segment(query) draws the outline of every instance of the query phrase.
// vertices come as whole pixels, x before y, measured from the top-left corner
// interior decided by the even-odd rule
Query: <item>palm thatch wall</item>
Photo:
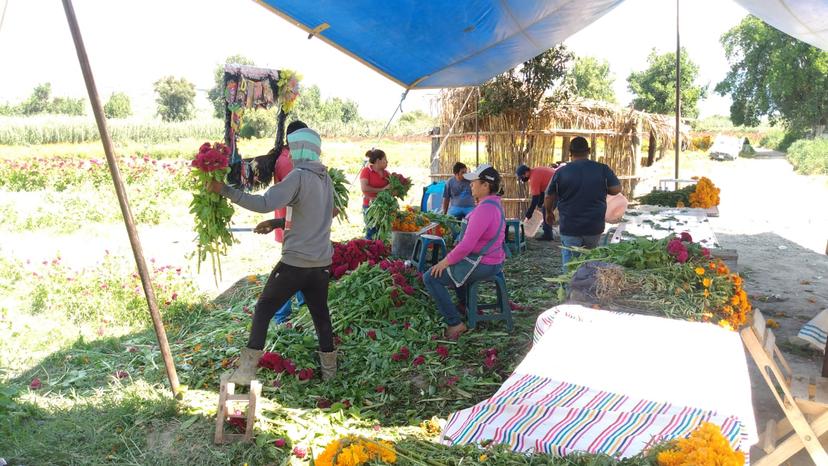
[[[433,181],[447,179],[455,162],[462,161],[467,164],[488,163],[500,171],[504,178],[504,205],[508,217],[520,217],[528,204],[526,187],[517,182],[514,172],[517,165],[548,166],[557,161],[568,160],[569,141],[576,136],[586,137],[593,149],[591,158],[609,165],[622,182],[622,192],[630,197],[637,181],[636,168],[639,163],[647,165],[647,158],[641,158],[642,143],[650,143],[650,162],[673,147],[675,126],[670,117],[627,109],[600,102],[582,100],[560,104],[548,104],[537,110],[525,126],[517,113],[477,117],[477,99],[472,95],[465,108],[461,107],[473,89],[456,89],[443,92],[441,99],[442,109],[439,128],[433,136],[431,174]],[[479,139],[479,154],[475,150],[475,143]]]

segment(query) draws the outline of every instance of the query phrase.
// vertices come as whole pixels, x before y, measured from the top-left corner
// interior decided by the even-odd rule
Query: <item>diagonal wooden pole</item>
[[[160,348],[173,395],[177,396],[180,390],[179,383],[165,331],[158,307],[140,242],[128,201],[127,196],[114,153],[113,145],[107,129],[106,122],[91,68],[81,35],[71,0],[62,0],[82,71],[110,171],[132,249],[147,301],[154,328]]]

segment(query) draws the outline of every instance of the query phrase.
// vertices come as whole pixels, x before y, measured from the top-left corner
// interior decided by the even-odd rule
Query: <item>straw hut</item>
[[[540,166],[568,160],[569,141],[576,136],[586,137],[593,149],[591,158],[609,165],[622,182],[622,192],[630,199],[638,179],[636,169],[638,165],[647,166],[673,148],[675,126],[672,118],[664,115],[651,114],[596,101],[578,100],[565,103],[546,103],[529,118],[527,127],[521,123],[522,118],[517,114],[478,115],[476,94],[468,98],[473,89],[457,89],[444,92],[441,98],[440,126],[432,131],[432,154],[431,175],[433,182],[450,178],[452,166],[459,160],[469,165],[488,162],[502,173],[504,180],[504,206],[507,217],[519,218],[528,205],[527,188],[517,181],[514,171],[517,165]],[[647,150],[647,155],[642,157],[642,150]]]

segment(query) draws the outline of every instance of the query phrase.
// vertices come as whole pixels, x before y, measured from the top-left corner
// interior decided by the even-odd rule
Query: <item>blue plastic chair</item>
[[[418,271],[423,273],[432,265],[434,265],[447,255],[447,249],[445,241],[442,237],[432,235],[424,234],[417,237],[412,253],[411,261]],[[428,251],[432,245],[434,246],[432,252],[430,261],[428,257]]]
[[[439,182],[432,182],[429,186],[423,187],[423,195],[421,201],[421,212],[434,212],[442,210],[442,197],[445,190],[446,181],[441,181]],[[429,209],[428,205],[431,197],[436,195],[439,199],[436,207]]]
[[[523,224],[519,219],[506,219],[506,229],[504,242],[511,251],[512,255],[516,255],[526,250],[527,246],[526,241],[526,237]],[[512,233],[510,237],[510,232]]]
[[[468,322],[468,326],[472,329],[476,327],[477,323],[483,321],[505,321],[509,332],[513,331],[513,322],[504,275],[501,271],[497,275],[470,283],[466,285],[466,302]],[[481,283],[494,283],[496,294],[496,302],[492,303],[480,303],[478,294]],[[478,311],[484,311],[486,310],[496,310],[496,312],[488,314],[486,313],[478,314]]]

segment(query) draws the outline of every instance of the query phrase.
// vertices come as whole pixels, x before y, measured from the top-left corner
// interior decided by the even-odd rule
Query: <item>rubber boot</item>
[[[330,352],[318,352],[321,367],[322,377],[323,381],[328,381],[335,378],[337,370],[337,350]]]
[[[264,351],[251,349],[246,347],[242,349],[239,359],[239,366],[229,377],[228,382],[234,383],[238,385],[249,385],[252,379],[255,377],[259,360],[264,353]]]

